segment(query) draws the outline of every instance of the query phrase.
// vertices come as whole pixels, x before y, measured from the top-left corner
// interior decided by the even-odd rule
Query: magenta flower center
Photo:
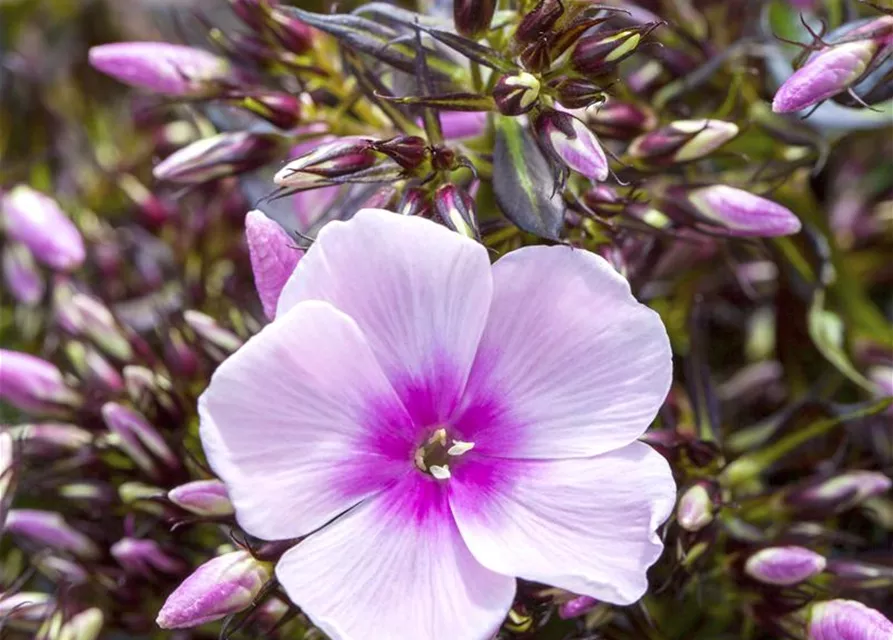
[[[430,436],[414,452],[414,462],[417,469],[434,477],[439,480],[445,480],[451,478],[451,468],[460,462],[462,456],[474,447],[474,443],[459,440],[451,439],[446,426],[438,426],[432,431]]]

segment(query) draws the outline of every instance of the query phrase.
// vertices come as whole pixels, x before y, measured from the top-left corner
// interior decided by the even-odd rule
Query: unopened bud
[[[248,246],[255,285],[266,315],[270,320],[275,317],[277,304],[281,291],[304,253],[288,235],[280,225],[258,210],[252,210],[245,217],[245,233]]]
[[[242,340],[232,332],[222,327],[210,316],[194,310],[186,310],[183,315],[185,322],[196,334],[200,338],[211,346],[227,354],[235,352],[242,344]]]
[[[126,571],[130,573],[150,578],[157,572],[175,575],[186,571],[187,567],[183,561],[163,550],[156,541],[149,539],[123,538],[110,547],[111,554]]]
[[[810,510],[841,511],[857,505],[872,497],[880,495],[889,490],[893,484],[890,478],[880,472],[868,471],[850,471],[794,492],[788,498],[788,502],[793,506]]]
[[[681,497],[677,509],[677,520],[681,528],[690,532],[698,532],[713,521],[713,501],[707,486],[703,483],[698,483],[686,490]]]
[[[516,74],[501,76],[493,90],[493,97],[497,107],[502,114],[514,116],[520,115],[530,110],[537,102],[540,90],[540,83],[536,77],[529,73],[523,72]]]
[[[41,554],[35,557],[33,561],[38,570],[58,585],[78,585],[86,583],[89,578],[87,571],[79,564],[67,558],[59,556]]]
[[[16,439],[21,441],[25,452],[29,454],[39,454],[61,450],[74,451],[90,444],[94,438],[91,433],[74,424],[58,423],[40,423],[19,425],[10,429],[9,433]]]
[[[606,138],[621,140],[629,140],[650,130],[657,124],[657,119],[653,112],[648,107],[635,105],[611,98],[602,104],[590,106],[586,111],[586,122],[593,131]]]
[[[62,625],[57,634],[53,636],[51,640],[98,640],[103,627],[104,617],[101,609],[94,607],[80,612],[69,619]]]
[[[599,85],[586,79],[574,78],[565,78],[556,86],[557,98],[561,105],[569,109],[584,109],[594,104],[603,102],[605,94],[603,88]]]
[[[11,501],[15,480],[16,469],[15,468],[15,446],[12,433],[8,431],[0,431],[0,532],[2,532],[6,518],[8,506]]]
[[[723,235],[745,237],[771,237],[795,234],[801,230],[801,222],[789,209],[772,201],[753,194],[747,191],[723,185],[715,185],[694,189],[683,196],[689,206],[689,212],[706,224],[713,232]]]
[[[427,145],[426,141],[422,138],[417,136],[399,136],[388,140],[374,143],[374,149],[379,152],[387,156],[402,167],[406,169],[413,169],[417,167],[424,161],[428,154]]]
[[[427,195],[422,189],[412,187],[405,190],[400,203],[397,208],[397,212],[404,215],[427,216],[431,211],[432,207]]]
[[[708,155],[736,136],[740,129],[733,123],[717,120],[701,119],[703,120],[679,120],[661,128],[643,135],[633,140],[628,149],[628,154],[632,157],[649,161],[670,164],[695,160]]]
[[[286,130],[291,129],[299,124],[302,112],[300,99],[290,94],[268,91],[270,92],[253,92],[239,98],[237,104],[267,121],[280,129]]]
[[[523,67],[532,72],[537,73],[546,71],[550,66],[552,62],[552,55],[550,41],[544,37],[536,40],[523,49],[520,55],[520,59]]]
[[[465,37],[476,39],[489,29],[493,17],[497,6],[496,0],[453,0],[453,14],[456,31]]]
[[[887,640],[893,636],[893,623],[878,611],[870,608],[859,602],[841,599],[815,603],[808,608],[806,616],[806,632],[807,640]]]
[[[45,281],[29,249],[20,243],[10,243],[3,249],[2,264],[4,281],[8,290],[18,303],[27,306],[32,306],[40,302],[46,289]]]
[[[235,551],[216,557],[197,568],[167,599],[157,617],[157,624],[164,629],[189,628],[219,619],[247,608],[270,577],[268,565],[257,561],[247,551]]]
[[[606,156],[595,134],[582,122],[568,113],[551,110],[542,112],[537,118],[534,127],[543,145],[554,159],[590,179],[600,181],[606,180],[609,174],[609,168]]]
[[[32,509],[13,509],[8,512],[6,524],[6,531],[11,534],[23,537],[37,544],[59,550],[68,551],[82,558],[96,558],[101,554],[98,548],[89,537],[70,526],[59,513]]]
[[[589,596],[577,596],[571,600],[560,605],[558,611],[560,619],[572,619],[586,614],[598,605],[599,601]]]
[[[103,406],[101,411],[103,419],[110,432],[118,437],[121,448],[142,468],[151,473],[156,472],[156,466],[152,456],[160,460],[170,467],[175,468],[179,466],[179,460],[155,428],[140,414],[135,411],[115,402],[108,402]]]
[[[376,161],[376,156],[373,150],[373,140],[360,137],[345,137],[321,145],[315,149],[291,161],[272,178],[275,184],[286,187],[302,187],[325,184],[328,179],[347,176],[372,167]]]
[[[0,399],[9,403],[21,410],[32,413],[51,415],[68,413],[69,408],[79,406],[82,397],[66,385],[61,372],[55,365],[34,356],[24,353],[0,349]]]
[[[50,594],[39,592],[19,592],[12,594],[6,594],[0,593],[0,619],[37,623],[41,622],[52,613],[56,605],[54,598]]]
[[[223,516],[232,515],[234,511],[224,484],[218,480],[198,480],[176,487],[168,492],[168,497],[171,502],[192,513],[202,516]]]
[[[65,351],[71,364],[83,381],[97,385],[107,392],[116,393],[124,390],[124,382],[117,370],[96,350],[79,342],[70,342],[65,345]]]
[[[755,580],[763,583],[784,586],[794,585],[814,577],[823,571],[826,565],[826,561],[824,557],[806,548],[795,546],[765,548],[753,554],[747,559],[744,569],[746,574]]]
[[[86,336],[110,355],[120,360],[129,360],[133,354],[132,347],[108,307],[98,299],[83,293],[73,293],[70,298],[57,300],[59,305],[69,307],[61,311],[66,319],[67,326],[74,329],[73,333]]]
[[[434,196],[434,209],[447,227],[464,235],[471,238],[478,238],[479,234],[474,207],[474,200],[463,188],[453,184],[445,184],[438,188]]]
[[[170,155],[152,170],[156,179],[184,184],[197,184],[251,170],[264,165],[275,159],[283,149],[284,140],[279,135],[242,131],[223,133],[194,142]]]
[[[885,565],[867,563],[856,560],[841,559],[837,560],[828,560],[826,571],[836,577],[838,581],[851,588],[868,589],[888,589],[893,588],[893,567]]]
[[[78,267],[83,263],[86,253],[82,236],[76,227],[53,199],[25,185],[19,185],[7,193],[0,201],[0,213],[2,213],[2,225],[7,235],[12,239],[26,246],[37,260],[56,270],[70,271]]]
[[[232,79],[229,63],[225,59],[200,49],[160,42],[120,42],[92,47],[88,53],[91,66],[125,84],[172,96],[200,96],[212,94],[219,85]]]
[[[587,76],[597,76],[608,72],[614,69],[618,63],[633,53],[638,46],[642,38],[643,32],[653,29],[654,25],[645,26],[608,32],[597,31],[580,39],[571,55],[571,63],[574,69]]]
[[[299,54],[306,53],[313,45],[313,29],[303,22],[291,15],[279,10],[273,10],[270,14],[271,21],[269,25],[280,44],[292,53]]]
[[[551,29],[564,13],[564,7],[560,0],[540,0],[534,8],[523,17],[516,30],[514,36],[515,40],[522,43],[528,43],[532,42]]]

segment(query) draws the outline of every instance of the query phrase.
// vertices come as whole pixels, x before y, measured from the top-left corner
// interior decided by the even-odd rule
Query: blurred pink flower
[[[670,345],[659,316],[633,299],[628,283],[599,256],[564,246],[519,248],[491,266],[484,246],[430,221],[379,210],[364,210],[348,221],[328,223],[293,272],[279,299],[276,319],[220,366],[200,401],[201,435],[210,464],[227,485],[241,527],[266,541],[309,536],[282,556],[275,573],[291,599],[333,640],[359,640],[375,628],[377,637],[441,640],[482,640],[494,634],[512,604],[516,575],[611,603],[632,604],[647,590],[646,570],[663,552],[656,530],[674,507],[675,485],[665,458],[638,440],[668,393],[672,372]]]

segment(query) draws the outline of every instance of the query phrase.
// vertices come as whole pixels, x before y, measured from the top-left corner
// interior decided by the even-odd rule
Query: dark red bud
[[[541,38],[529,45],[523,50],[520,56],[521,61],[524,67],[530,71],[535,72],[539,72],[544,70],[549,67],[552,61],[549,41],[545,38]]]
[[[566,78],[560,82],[557,88],[557,97],[562,106],[571,109],[585,108],[603,99],[604,95],[602,87],[588,80],[580,79]]]
[[[477,238],[479,234],[474,211],[474,199],[462,188],[453,184],[445,184],[438,188],[434,197],[434,208],[440,218],[447,227],[468,237]]]
[[[454,0],[453,7],[454,22],[457,31],[463,36],[475,39],[481,35],[489,29],[497,4],[495,0]]]
[[[521,21],[515,33],[515,39],[522,43],[530,43],[551,29],[564,12],[564,8],[560,0],[541,0],[532,10],[526,14]]]
[[[652,111],[648,108],[622,102],[613,98],[602,104],[588,108],[586,114],[586,122],[598,135],[608,138],[622,140],[629,140],[650,130],[657,124],[657,119]]]
[[[416,136],[399,136],[385,141],[377,142],[372,146],[375,150],[386,155],[402,167],[406,169],[413,169],[419,166],[425,159],[428,152],[426,142],[423,138]]]
[[[241,106],[251,111],[280,129],[290,129],[294,127],[300,122],[301,110],[301,104],[298,98],[289,94],[276,92],[261,92],[245,96],[241,99]]]
[[[271,27],[276,38],[285,48],[296,54],[301,54],[306,52],[312,47],[313,31],[311,27],[290,15],[274,9],[270,12],[271,22]]]
[[[580,40],[571,55],[571,63],[574,69],[588,76],[596,76],[611,72],[619,62],[634,52],[642,38],[643,28],[623,29],[625,30],[598,31]]]
[[[540,89],[540,83],[535,76],[525,72],[503,76],[497,83],[493,91],[493,97],[500,112],[506,115],[516,116],[527,112],[536,104]]]
[[[412,215],[426,217],[431,213],[431,204],[426,193],[422,189],[414,188],[408,188],[405,192],[400,203],[397,208],[397,212],[403,215]]]

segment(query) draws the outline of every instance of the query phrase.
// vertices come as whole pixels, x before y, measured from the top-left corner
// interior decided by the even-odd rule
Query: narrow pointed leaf
[[[546,239],[558,240],[563,226],[563,204],[560,192],[555,190],[550,167],[535,141],[515,117],[496,116],[496,142],[493,160],[493,184],[497,203],[505,216],[521,229]]]
[[[517,70],[517,66],[494,49],[458,35],[444,31],[419,25],[420,29],[436,40],[460,53],[470,59],[490,68],[505,72],[513,72]],[[414,27],[417,25],[409,25]]]
[[[453,93],[434,96],[406,96],[402,97],[378,96],[390,102],[402,104],[423,106],[441,110],[460,111],[490,111],[495,110],[495,102],[491,96],[468,93]]]

